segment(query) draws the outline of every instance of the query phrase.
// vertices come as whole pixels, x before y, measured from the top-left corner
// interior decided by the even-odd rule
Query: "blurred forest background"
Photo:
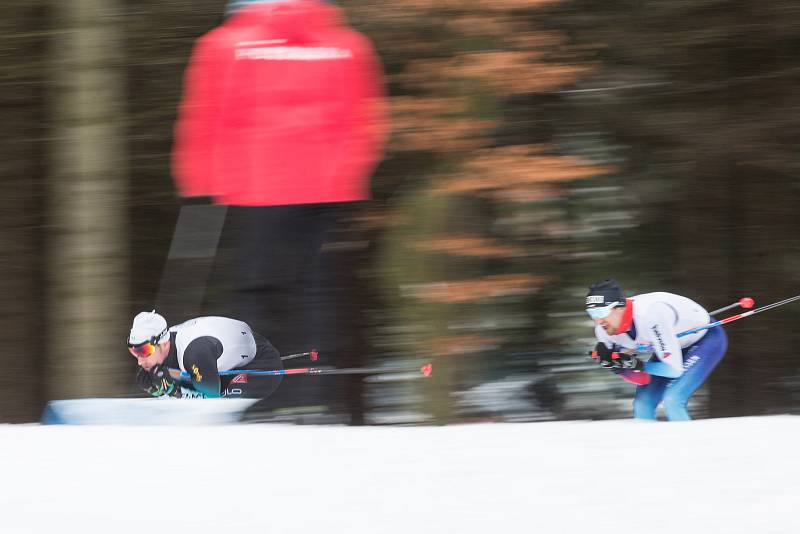
[[[383,60],[392,106],[392,139],[373,181],[374,203],[352,220],[353,233],[367,244],[353,306],[361,312],[365,344],[359,363],[373,365],[434,361],[434,373],[429,380],[367,381],[356,422],[405,423],[629,417],[632,387],[592,367],[584,352],[593,345],[591,323],[582,308],[586,287],[596,279],[615,276],[629,294],[659,290],[683,293],[712,310],[749,295],[762,305],[800,293],[800,211],[800,4],[792,1],[702,0],[669,3],[657,0],[341,0],[349,21],[373,40]],[[185,66],[195,39],[222,21],[224,0],[4,0],[0,9],[0,99],[3,121],[0,163],[4,206],[0,218],[1,341],[0,422],[36,421],[47,399],[131,394],[135,365],[123,346],[133,313],[155,306],[180,205],[168,170],[172,131]],[[797,412],[800,399],[798,307],[790,305],[729,326],[730,352],[690,408],[699,417]],[[203,312],[213,314],[214,275]],[[226,269],[222,252],[213,271]]]

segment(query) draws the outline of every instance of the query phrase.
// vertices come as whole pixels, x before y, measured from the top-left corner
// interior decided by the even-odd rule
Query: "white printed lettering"
[[[247,60],[310,61],[348,59],[353,57],[352,51],[348,49],[335,48],[331,47],[304,47],[282,46],[269,47],[241,48],[236,50],[235,56],[236,60]]]
[[[659,346],[662,353],[666,350],[666,345],[659,330],[657,325],[653,325],[652,330],[655,336]]]

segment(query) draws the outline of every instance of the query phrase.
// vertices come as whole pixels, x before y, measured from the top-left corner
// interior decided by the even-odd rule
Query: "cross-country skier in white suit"
[[[657,405],[663,404],[665,415],[669,421],[683,421],[691,419],[687,408],[688,400],[706,380],[723,357],[727,348],[727,338],[723,328],[717,327],[678,337],[678,333],[702,327],[714,320],[702,306],[687,297],[665,292],[646,293],[626,298],[615,279],[606,279],[591,285],[586,298],[586,310],[595,323],[595,335],[598,341],[594,353],[602,367],[612,370],[625,380],[638,385],[634,401],[634,418],[656,420]],[[644,358],[635,354],[640,347],[651,347],[652,354]]]
[[[245,373],[221,376],[218,372],[236,369],[283,369],[280,354],[267,339],[252,330],[245,322],[223,317],[199,317],[169,328],[165,318],[154,311],[136,314],[128,339],[128,350],[135,357],[140,368],[136,378],[137,385],[146,392],[154,396],[193,397],[232,397],[265,398],[274,392],[281,382],[281,376],[256,376]],[[188,378],[179,378],[181,372],[188,374]]]

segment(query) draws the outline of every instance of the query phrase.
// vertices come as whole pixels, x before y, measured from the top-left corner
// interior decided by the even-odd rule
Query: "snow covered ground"
[[[800,532],[800,417],[778,416],[651,424],[628,421],[363,428],[268,425],[169,426],[0,426],[0,523],[4,533],[275,533],[329,534],[334,533],[494,533],[642,533],[792,534]]]

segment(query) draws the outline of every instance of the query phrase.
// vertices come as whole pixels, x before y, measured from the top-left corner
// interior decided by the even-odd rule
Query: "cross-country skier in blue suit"
[[[586,309],[595,324],[595,334],[598,340],[594,353],[601,367],[611,370],[627,381],[637,384],[633,407],[634,418],[656,420],[656,409],[661,402],[666,416],[669,421],[686,421],[691,419],[687,409],[688,400],[705,381],[723,357],[727,348],[727,336],[720,326],[678,338],[677,333],[703,326],[713,321],[706,310],[691,299],[675,294],[663,292],[646,293],[626,298],[615,279],[606,279],[591,285],[586,298]],[[652,346],[652,354],[647,361],[637,351],[637,347]]]

